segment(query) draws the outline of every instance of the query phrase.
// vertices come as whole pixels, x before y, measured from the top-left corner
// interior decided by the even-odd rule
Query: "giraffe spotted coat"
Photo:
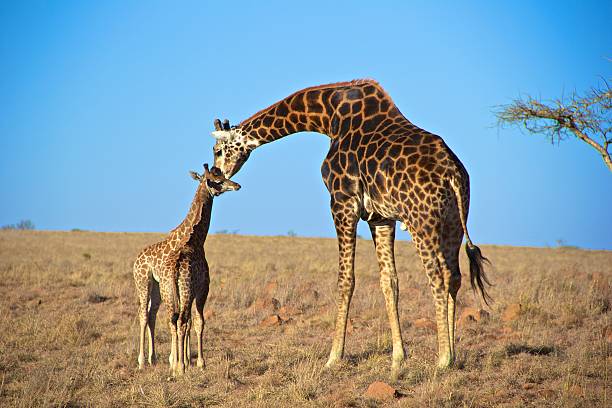
[[[170,306],[168,324],[172,341],[170,358],[170,367],[173,372],[180,375],[190,363],[190,352],[189,335],[191,320],[191,306],[195,298],[196,312],[195,327],[198,345],[197,367],[204,367],[202,340],[204,320],[203,311],[209,288],[209,271],[204,251],[204,244],[208,231],[212,209],[213,197],[227,191],[240,189],[240,185],[225,178],[219,170],[214,168],[209,172],[206,164],[204,176],[191,171],[192,177],[200,182],[187,215],[183,221],[162,241],[149,246],[140,252],[134,264],[133,272],[139,300],[139,318],[140,322],[139,353],[138,361],[140,370],[144,367],[145,359],[144,345],[146,332],[148,333],[149,345],[148,363],[155,364],[155,355],[154,336],[156,317],[161,301]]]
[[[391,327],[393,347],[392,376],[396,379],[405,356],[398,313],[399,286],[394,261],[394,241],[396,220],[409,230],[430,283],[435,305],[438,336],[438,366],[449,367],[455,359],[455,301],[461,282],[459,266],[459,250],[465,233],[467,242],[466,248],[470,261],[471,284],[479,287],[484,298],[488,299],[484,286],[487,282],[482,266],[486,260],[469,238],[466,224],[469,205],[469,176],[461,162],[440,137],[417,127],[404,117],[390,97],[378,83],[372,80],[357,80],[303,89],[258,112],[234,127],[216,120],[213,134],[218,140],[214,147],[215,163],[229,178],[238,171],[257,147],[297,132],[310,131],[327,135],[330,139],[329,151],[321,167],[322,178],[331,196],[331,210],[338,238],[339,252],[337,314],[334,338],[327,366],[332,366],[343,356],[347,318],[354,287],[354,261],[357,223],[360,218],[369,223],[380,268],[380,282]]]

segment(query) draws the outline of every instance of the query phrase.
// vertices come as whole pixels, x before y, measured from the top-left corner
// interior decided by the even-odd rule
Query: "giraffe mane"
[[[355,85],[359,85],[370,84],[375,86],[381,90],[386,96],[390,98],[389,96],[379,83],[373,79],[365,78],[363,79],[356,79],[349,81],[340,82],[325,84],[318,85],[305,88],[297,91],[271,105],[259,111],[252,115],[248,118],[240,122],[238,126],[239,127],[265,113],[279,105],[282,102],[291,98],[300,93],[309,91],[332,88],[337,88]]]

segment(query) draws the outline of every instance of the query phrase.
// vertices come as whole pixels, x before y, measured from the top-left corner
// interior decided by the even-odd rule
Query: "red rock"
[[[278,315],[274,314],[267,317],[260,322],[260,325],[265,327],[269,327],[281,325],[283,321]]]
[[[579,397],[583,395],[583,388],[576,384],[573,385],[568,388],[568,393],[574,396]]]
[[[437,328],[436,324],[431,320],[426,318],[420,318],[413,321],[412,324],[417,328],[423,329],[436,332]]]
[[[552,399],[556,397],[557,396],[557,392],[551,389],[543,389],[538,391],[538,394],[546,399]]]
[[[281,319],[286,320],[288,320],[293,316],[297,315],[301,313],[300,310],[290,305],[285,305],[278,310],[278,314]]]
[[[275,280],[274,280],[267,283],[264,288],[265,293],[270,296],[275,292],[278,287],[278,282]]]
[[[535,387],[537,384],[532,382],[528,382],[524,384],[523,383],[522,388],[525,390],[529,390]]]
[[[276,299],[272,297],[266,297],[261,297],[255,300],[253,304],[250,307],[250,309],[258,311],[269,310],[267,311],[273,312],[277,311],[280,307],[280,302]]]
[[[489,319],[489,312],[482,309],[477,309],[473,307],[464,308],[458,321],[458,324],[461,325],[472,322],[481,322]]]
[[[608,326],[604,328],[603,332],[603,336],[606,340],[608,343],[612,343],[612,325],[608,325]]]
[[[384,382],[377,381],[370,384],[365,394],[366,397],[375,399],[380,400],[386,400],[395,398],[399,398],[401,395],[397,390]]]
[[[519,334],[509,327],[504,327],[499,330],[500,337],[513,337],[518,335]]]
[[[214,311],[210,309],[206,309],[204,312],[204,319],[207,320],[215,316],[215,312]]]
[[[520,304],[509,304],[504,311],[501,316],[501,320],[505,322],[508,322],[516,320],[520,315],[522,310],[522,308]]]
[[[353,333],[354,329],[354,325],[353,324],[352,319],[348,319],[347,321],[347,325],[346,330],[347,334],[349,334]]]

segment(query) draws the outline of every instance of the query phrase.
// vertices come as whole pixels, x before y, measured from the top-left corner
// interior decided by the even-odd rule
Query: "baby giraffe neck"
[[[193,199],[188,213],[184,220],[175,229],[171,231],[168,241],[170,246],[171,251],[175,251],[181,248],[187,244],[201,222],[203,217],[204,208],[208,207],[208,213],[210,213],[213,198],[204,183],[200,183]]]

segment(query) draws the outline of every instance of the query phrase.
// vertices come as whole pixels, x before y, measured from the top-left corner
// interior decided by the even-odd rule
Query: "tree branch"
[[[501,105],[495,113],[497,117],[499,126],[514,125],[521,127],[534,134],[543,134],[554,144],[573,136],[586,143],[597,151],[602,157],[608,169],[612,172],[612,159],[610,155],[609,148],[612,141],[608,136],[612,130],[611,118],[612,98],[612,91],[604,79],[604,86],[592,89],[584,96],[579,96],[575,92],[567,99],[563,97],[546,103],[527,95],[526,99],[516,99],[510,105]],[[600,139],[601,143],[597,143],[596,139]]]

